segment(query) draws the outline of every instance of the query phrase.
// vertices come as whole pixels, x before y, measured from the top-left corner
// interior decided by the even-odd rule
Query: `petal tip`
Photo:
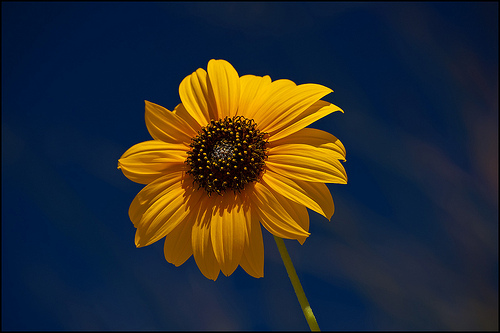
[[[306,237],[302,237],[297,239],[298,242],[302,245],[303,245],[308,237],[307,235]]]

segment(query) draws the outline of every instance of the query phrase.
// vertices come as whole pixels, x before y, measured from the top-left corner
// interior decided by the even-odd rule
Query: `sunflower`
[[[264,251],[261,224],[272,234],[278,237],[298,240],[302,245],[309,235],[309,223],[308,208],[330,219],[334,211],[333,199],[325,183],[347,183],[346,172],[340,161],[345,161],[345,148],[336,137],[324,131],[305,127],[334,111],[343,111],[338,107],[320,99],[333,91],[319,84],[298,84],[286,79],[272,81],[269,76],[239,75],[228,61],[211,59],[206,70],[201,68],[186,77],[179,86],[180,102],[173,111],[145,100],[145,121],[152,140],[136,144],[126,151],[118,161],[118,166],[128,179],[146,185],[136,196],[130,206],[129,215],[136,229],[135,242],[137,247],[147,246],[165,237],[164,254],[167,261],[177,266],[182,265],[192,254],[201,272],[209,279],[216,280],[221,270],[228,277],[239,265],[253,277],[263,277]]]

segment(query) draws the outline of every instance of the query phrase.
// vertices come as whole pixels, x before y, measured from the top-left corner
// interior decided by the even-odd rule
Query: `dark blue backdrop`
[[[213,282],[202,276],[192,258],[178,269],[164,260],[162,242],[137,250],[133,244],[134,230],[127,213],[129,204],[142,186],[127,180],[117,168],[117,160],[130,145],[150,139],[144,121],[144,99],[171,109],[179,103],[178,86],[183,78],[212,59],[227,59],[241,74],[270,75],[273,79],[286,78],[301,83],[320,83],[336,91],[325,99],[345,109],[345,114],[335,113],[311,125],[340,137],[347,149],[348,185],[329,185],[337,207],[331,223],[311,211],[311,236],[303,246],[291,241],[286,242],[320,327],[325,330],[445,330],[498,329],[498,2],[450,3],[299,3],[172,3],[2,2],[2,330],[304,330],[308,329],[271,235],[265,231],[265,278],[253,279],[240,268],[232,275]]]

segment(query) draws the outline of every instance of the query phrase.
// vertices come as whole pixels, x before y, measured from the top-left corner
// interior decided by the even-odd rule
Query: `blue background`
[[[213,58],[229,60],[240,74],[270,75],[272,79],[288,78],[297,83],[320,83],[336,91],[324,99],[345,109],[345,114],[334,113],[310,125],[338,136],[347,148],[348,185],[329,185],[337,208],[331,222],[311,211],[311,235],[302,247],[295,241],[285,241],[322,330],[498,330],[498,3],[355,3],[266,3],[86,3],[2,2],[2,330],[308,330],[271,235],[265,229],[265,277],[255,280],[239,268],[228,278],[221,274],[216,283],[203,277],[192,258],[177,269],[163,258],[163,241],[137,250],[133,244],[135,230],[127,214],[130,202],[143,186],[129,181],[117,168],[117,159],[132,145],[150,139],[144,121],[144,99],[172,109],[179,103],[178,86],[183,78]]]

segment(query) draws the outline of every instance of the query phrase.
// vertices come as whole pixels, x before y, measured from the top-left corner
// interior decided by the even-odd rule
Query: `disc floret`
[[[189,173],[199,188],[204,188],[208,195],[215,192],[221,195],[228,189],[238,192],[244,189],[245,185],[258,180],[263,170],[267,156],[266,148],[267,142],[266,134],[257,129],[256,121],[240,116],[235,116],[231,118],[227,116],[223,119],[213,120],[199,131],[197,136],[193,138],[190,144],[191,149],[188,153],[186,161],[190,168]]]

